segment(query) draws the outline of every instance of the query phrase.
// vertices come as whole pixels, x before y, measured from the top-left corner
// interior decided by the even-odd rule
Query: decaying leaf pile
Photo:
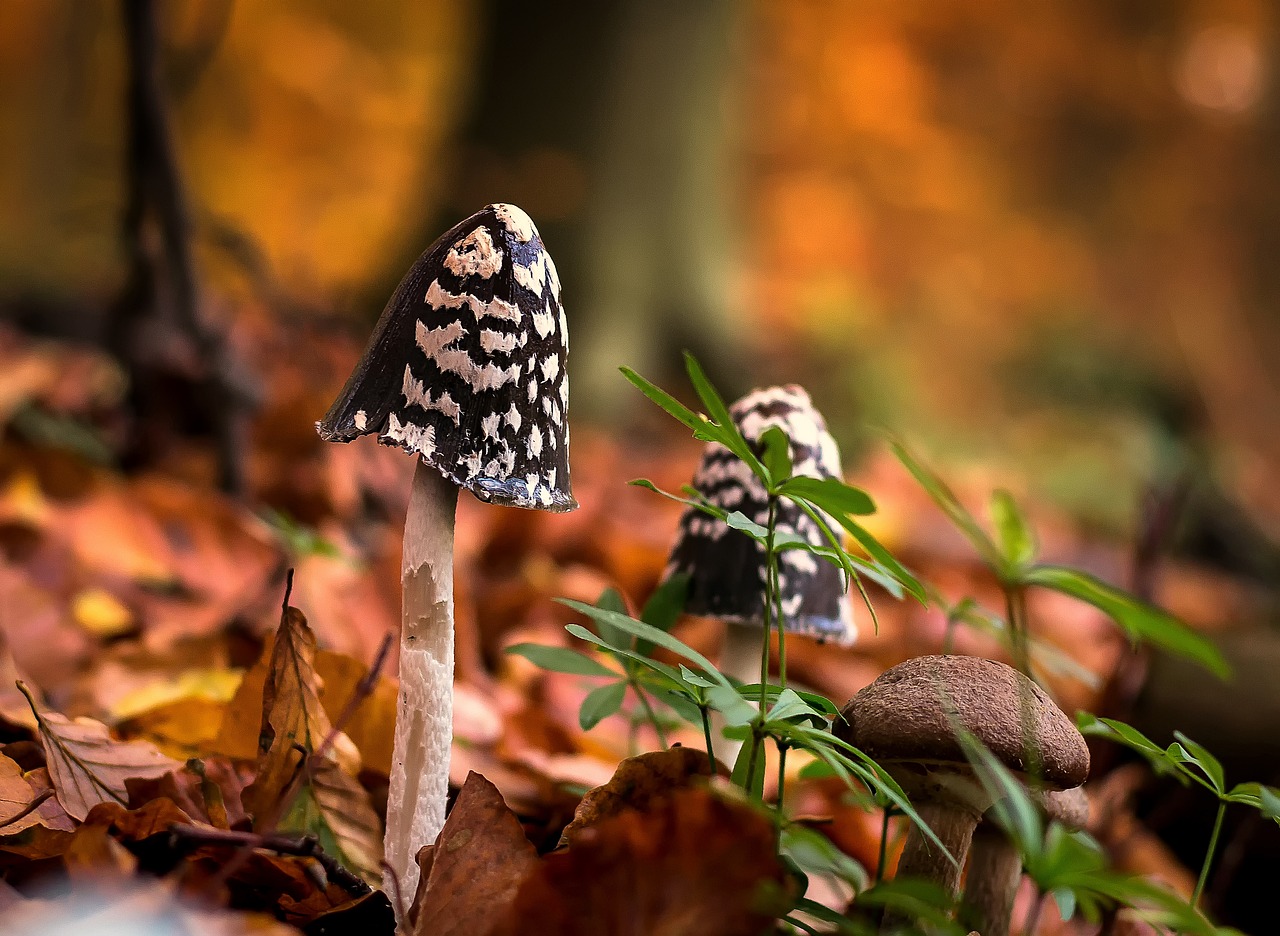
[[[592,602],[608,587],[640,604],[659,579],[676,521],[675,508],[624,483],[639,474],[676,489],[690,477],[698,450],[678,441],[638,449],[589,433],[574,433],[575,514],[550,516],[460,501],[457,540],[458,671],[451,784],[458,792],[440,841],[419,854],[423,883],[417,895],[376,892],[395,703],[394,660],[374,663],[386,637],[398,628],[399,546],[411,461],[372,443],[323,447],[311,427],[349,370],[359,348],[324,333],[263,318],[242,322],[234,337],[268,382],[245,458],[250,491],[238,502],[214,491],[212,454],[201,440],[165,436],[147,469],[124,474],[104,458],[126,414],[112,361],[81,350],[3,335],[0,358],[0,627],[0,929],[32,933],[67,914],[96,922],[174,919],[195,933],[391,933],[393,900],[403,900],[416,933],[757,933],[768,923],[768,896],[792,886],[777,859],[772,825],[710,777],[697,731],[673,727],[671,750],[625,759],[659,744],[629,705],[585,733],[576,716],[592,678],[543,671],[502,651],[517,642],[569,645],[560,595]],[[875,533],[907,562],[954,595],[993,596],[994,585],[889,459],[872,459],[859,479],[881,502]],[[944,620],[911,604],[880,600],[880,627],[848,651],[789,641],[790,677],[836,699],[846,699],[889,666],[942,646]],[[1065,708],[1096,708],[1101,682],[1127,649],[1115,629],[1082,607],[1045,596],[1036,608],[1038,633],[1071,663],[1048,676]],[[839,782],[795,778],[793,807],[846,853],[873,867],[880,845],[879,820],[847,800]],[[1119,781],[1096,792],[1119,865],[1191,891],[1187,871],[1137,822]],[[1229,582],[1197,571],[1169,577],[1161,602],[1201,629],[1217,628],[1245,608],[1249,596]],[[1046,516],[1046,548],[1104,573],[1118,571],[1124,557]],[[713,654],[718,627],[690,618],[676,627],[682,640]],[[963,631],[955,637],[967,652],[999,654],[996,643]],[[282,611],[288,569],[296,570]]]

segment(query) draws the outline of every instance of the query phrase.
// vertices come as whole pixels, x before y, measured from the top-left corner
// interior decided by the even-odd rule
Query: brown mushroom
[[[856,695],[841,711],[847,724],[838,724],[835,733],[878,761],[906,791],[917,812],[946,848],[944,854],[913,825],[898,865],[898,875],[929,878],[954,896],[958,888],[962,865],[980,816],[994,803],[968,761],[956,730],[961,725],[1019,778],[1052,790],[1079,786],[1088,774],[1089,756],[1083,738],[1063,712],[1038,686],[1006,664],[969,656],[928,656],[909,660],[890,669]]]
[[[1005,831],[988,818],[984,818],[974,833],[966,871],[961,913],[964,923],[987,936],[1009,936],[1013,908],[1022,871],[1021,856]],[[1081,787],[1058,791],[1043,791],[1032,796],[1047,818],[1058,822],[1071,831],[1083,829],[1088,821],[1089,811],[1088,799]]]

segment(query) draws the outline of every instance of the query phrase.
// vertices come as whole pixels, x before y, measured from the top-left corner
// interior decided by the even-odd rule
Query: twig
[[[372,892],[372,888],[357,875],[347,869],[332,856],[325,853],[315,837],[311,835],[293,836],[236,831],[181,824],[170,825],[170,833],[178,839],[198,844],[234,846],[247,852],[257,848],[272,851],[280,854],[311,858],[323,867],[328,878],[354,897],[364,896]]]
[[[138,379],[143,368],[136,333],[147,318],[160,315],[161,261],[146,246],[145,228],[148,217],[154,217],[159,234],[164,278],[171,291],[174,323],[192,345],[201,370],[190,378],[216,436],[221,487],[235,494],[244,488],[242,459],[245,413],[252,396],[236,376],[237,369],[222,335],[205,323],[194,255],[191,217],[187,193],[181,176],[161,74],[157,17],[153,0],[123,0],[123,23],[128,65],[126,104],[128,125],[125,210],[122,220],[122,235],[130,266],[125,285],[113,309],[111,338],[116,352],[131,370],[137,402],[149,409],[156,408],[158,394],[148,381]]]
[[[379,676],[388,656],[395,636],[394,632],[388,631],[384,637],[369,669],[356,686],[347,702],[333,723],[329,732],[311,757],[313,763],[320,761],[328,754],[339,734],[343,732],[354,716],[360,705],[368,699],[375,690]]]

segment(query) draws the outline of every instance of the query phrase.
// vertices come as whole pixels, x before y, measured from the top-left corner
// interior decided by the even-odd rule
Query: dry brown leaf
[[[63,856],[68,873],[72,880],[98,888],[108,883],[118,885],[123,881],[130,879],[137,868],[137,860],[132,853],[109,835],[108,825],[86,824],[76,830]]]
[[[766,930],[773,915],[767,911],[769,888],[782,888],[784,875],[775,851],[774,828],[766,818],[745,805],[728,802],[706,790],[685,789],[642,812],[626,811],[580,832],[570,849],[547,856],[526,880],[491,936],[517,936],[529,933],[555,933],[559,936],[620,936],[624,934],[697,933],[701,936],[756,936]]]
[[[45,753],[47,766],[57,798],[71,817],[83,821],[93,806],[103,802],[127,803],[128,795],[125,781],[130,778],[157,777],[181,767],[180,763],[165,756],[154,745],[144,741],[123,742],[112,739],[106,725],[88,718],[78,718],[73,721],[55,712],[37,713],[38,733]],[[20,685],[35,711],[35,704],[25,687]]]
[[[518,819],[506,804],[496,786],[475,772],[469,774],[436,842],[431,848],[429,864],[420,857],[423,884],[410,912],[414,936],[479,936],[490,931],[512,900],[523,880],[537,865],[537,852],[525,835]]]
[[[316,642],[302,612],[289,606],[282,614],[272,649],[264,683],[260,713],[257,778],[245,792],[244,802],[247,810],[254,815],[255,829],[272,821],[270,813],[297,774],[301,761],[319,748],[331,729],[330,721],[319,700],[319,681],[315,670]]]
[[[240,800],[246,781],[231,763],[221,758],[210,757],[190,761],[180,770],[165,775],[157,779],[138,779],[128,781],[131,808],[138,808],[160,798],[168,799],[191,818],[221,829],[237,828],[248,819]]]
[[[331,732],[331,722],[320,702],[320,681],[315,669],[316,641],[301,611],[290,606],[282,613],[262,691],[259,774],[243,796],[246,809],[253,815],[256,831],[279,829],[314,834],[326,852],[371,881],[380,877],[382,829],[367,792],[353,777],[360,759],[349,739],[342,733],[317,764],[313,755]]]
[[[22,769],[16,762],[4,755],[0,755],[0,835],[8,836],[17,833],[30,826],[38,823],[33,806],[38,794],[24,778]]]
[[[666,750],[646,753],[622,760],[608,783],[590,790],[585,794],[571,822],[562,833],[560,846],[570,844],[581,831],[628,808],[644,810],[657,800],[670,795],[674,790],[688,787],[695,777],[710,777],[711,771],[706,753],[693,748],[675,747]]]
[[[5,828],[0,828],[0,850],[32,859],[43,859],[61,855],[68,845],[77,824],[67,813],[53,792],[53,787],[46,769],[42,767],[24,773],[24,779],[32,788],[37,798],[42,800],[39,805],[29,816],[14,824],[15,831],[11,832]],[[33,820],[29,825],[27,819]]]

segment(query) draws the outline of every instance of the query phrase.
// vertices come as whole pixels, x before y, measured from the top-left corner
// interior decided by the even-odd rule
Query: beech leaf
[[[181,763],[165,756],[149,741],[118,741],[112,738],[106,725],[88,718],[78,718],[73,721],[58,713],[38,711],[33,698],[24,683],[19,682],[18,687],[26,697],[36,718],[39,738],[45,753],[47,766],[56,796],[68,814],[82,822],[92,808],[100,803],[113,802],[123,806],[128,804],[126,780],[134,778],[155,778],[181,768]]]
[[[696,777],[710,777],[710,767],[706,753],[695,748],[673,747],[668,750],[649,752],[625,759],[619,763],[612,778],[605,784],[588,791],[576,809],[573,820],[563,831],[558,845],[571,844],[580,832],[628,808],[643,810],[658,799],[668,796],[676,789],[688,787]]]
[[[279,828],[314,835],[324,851],[372,883],[380,882],[383,836],[382,825],[369,800],[368,794],[355,778],[347,774],[333,760],[325,758],[299,791],[288,814],[281,821]]]
[[[514,900],[489,936],[512,936],[529,933],[555,933],[561,936],[597,936],[604,933],[696,933],[700,936],[736,936],[767,931],[773,918],[786,906],[770,906],[769,893],[782,894],[784,873],[776,852],[774,827],[770,820],[749,806],[724,800],[706,790],[684,788],[643,811],[625,810],[578,834],[569,849],[546,856],[522,884]]]
[[[536,850],[527,838],[520,823],[492,782],[470,771],[435,845],[424,848],[419,858],[423,883],[409,915],[414,936],[457,936],[488,933],[514,898],[522,881],[538,865]]]

